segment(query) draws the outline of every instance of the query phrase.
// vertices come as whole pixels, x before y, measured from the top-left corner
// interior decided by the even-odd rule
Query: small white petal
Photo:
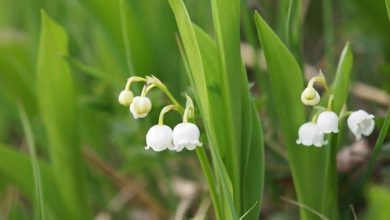
[[[169,126],[165,125],[154,125],[154,126],[150,128],[146,136],[146,141],[147,145],[144,149],[148,149],[150,148],[155,151],[158,152],[172,147],[172,130]]]
[[[303,103],[303,104],[311,106],[317,105],[320,101],[320,96],[317,91],[313,88],[305,88],[301,95],[301,100]]]
[[[202,145],[199,141],[200,132],[198,128],[195,124],[191,123],[181,123],[177,125],[176,125],[173,131],[173,143],[176,151],[180,151],[184,149],[185,148],[188,150],[194,150],[197,146],[201,146]]]
[[[319,129],[316,123],[309,122],[304,124],[299,128],[298,135],[300,136],[296,142],[297,144],[301,144],[306,146],[310,146],[313,145],[317,147],[320,147],[328,142],[324,140],[324,135]]]
[[[127,90],[122,90],[124,91],[121,91],[118,97],[118,101],[121,105],[128,106],[132,103],[133,99],[133,93],[131,91]]]
[[[317,125],[320,131],[326,134],[333,132],[334,133],[338,133],[338,117],[336,113],[331,111],[324,111],[319,114],[317,121]]]
[[[367,136],[371,134],[373,132],[375,124],[373,115],[369,114],[363,110],[359,110],[350,114],[347,121],[348,126],[351,131],[355,136],[357,140],[361,139],[362,135]]]
[[[134,97],[133,101],[130,106],[130,111],[133,115],[134,119],[143,118],[147,116],[147,115],[150,111],[152,107],[152,105],[150,99],[146,97],[137,96],[135,97]]]

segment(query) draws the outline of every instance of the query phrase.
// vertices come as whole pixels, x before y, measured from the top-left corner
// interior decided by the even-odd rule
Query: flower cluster
[[[191,99],[188,95],[185,110],[178,102],[163,83],[154,76],[139,77],[135,76],[128,79],[124,90],[119,93],[118,102],[122,105],[128,107],[134,119],[145,118],[152,108],[152,103],[146,95],[152,88],[156,87],[163,91],[169,98],[173,104],[166,106],[161,110],[158,124],[151,127],[147,133],[146,138],[146,145],[145,149],[151,149],[158,152],[168,149],[168,150],[180,152],[184,149],[193,150],[197,147],[203,144],[199,141],[200,133],[199,129],[195,124],[188,122],[189,118],[194,118],[194,107]],[[163,123],[164,114],[172,110],[175,110],[183,115],[183,122],[175,126],[173,130],[168,126]],[[134,97],[133,93],[130,89],[130,87],[133,82],[141,82],[145,83],[140,96]]]
[[[321,84],[327,91],[327,84],[322,72],[317,76],[313,77],[309,82],[308,85],[301,94],[301,101],[306,105],[311,106],[316,106],[317,110],[316,114],[313,117],[311,122],[308,122],[301,125],[298,131],[298,137],[297,144],[301,144],[307,146],[313,145],[317,147],[320,147],[328,143],[324,136],[326,134],[339,132],[338,126],[340,120],[338,115],[332,111],[332,103],[334,96],[330,94],[327,108],[317,106],[316,105],[320,102],[320,95],[313,86],[316,83]],[[367,136],[371,134],[374,128],[374,116],[362,110],[359,110],[354,112],[349,112],[344,115],[349,115],[347,121],[348,127],[355,136],[357,140],[361,139],[362,135]]]

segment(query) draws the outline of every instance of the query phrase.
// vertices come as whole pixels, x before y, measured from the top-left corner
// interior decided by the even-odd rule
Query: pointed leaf
[[[42,118],[45,125],[50,146],[50,158],[52,161],[55,179],[59,187],[59,191],[65,202],[65,206],[69,209],[73,219],[89,219],[87,198],[84,183],[84,165],[82,159],[77,130],[76,117],[75,98],[72,77],[67,63],[65,59],[68,54],[67,45],[67,37],[65,31],[42,11],[42,28],[40,38],[37,69],[37,90],[39,106]]]

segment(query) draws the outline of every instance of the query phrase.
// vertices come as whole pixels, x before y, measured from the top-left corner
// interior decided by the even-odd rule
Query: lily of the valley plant
[[[148,115],[152,107],[152,103],[146,94],[153,88],[158,88],[164,92],[172,102],[172,104],[166,106],[161,110],[158,123],[150,128],[146,135],[146,145],[145,149],[150,149],[154,151],[159,152],[167,149],[171,151],[182,151],[183,149],[192,150],[203,144],[199,141],[200,133],[199,128],[195,124],[188,122],[190,119],[194,118],[194,107],[192,99],[188,95],[186,96],[187,100],[185,108],[182,107],[163,83],[159,79],[154,76],[141,77],[135,76],[128,79],[124,90],[121,91],[118,98],[119,103],[129,108],[130,111],[135,119],[144,118]],[[164,124],[164,115],[171,110],[177,111],[182,114],[183,122],[175,126],[173,130],[168,126]],[[134,97],[133,93],[130,89],[130,87],[133,82],[141,82],[145,83],[140,96]]]
[[[301,144],[305,146],[312,146],[321,147],[329,142],[325,138],[324,134],[336,133],[340,132],[338,126],[341,119],[349,115],[347,121],[350,131],[356,136],[356,140],[362,139],[362,135],[366,136],[370,135],[373,131],[375,123],[373,115],[369,114],[363,110],[359,110],[354,112],[341,112],[342,115],[339,116],[333,111],[332,106],[334,95],[330,94],[327,108],[321,106],[317,106],[320,102],[320,95],[314,87],[314,83],[320,84],[327,92],[328,88],[327,83],[321,70],[319,75],[312,78],[309,82],[307,87],[303,91],[301,95],[301,100],[303,104],[310,106],[315,106],[316,112],[312,118],[311,122],[304,123],[299,129],[298,134],[297,144]]]

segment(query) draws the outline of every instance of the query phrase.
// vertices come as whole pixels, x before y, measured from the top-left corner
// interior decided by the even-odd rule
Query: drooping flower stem
[[[327,108],[328,111],[332,111],[333,106],[333,102],[334,96],[332,93],[329,97]]]
[[[157,78],[153,76],[152,77],[148,76],[146,76],[147,84],[150,85],[155,85],[151,88],[155,87],[154,86],[158,88],[166,94],[167,96],[175,106],[177,106],[178,109],[176,110],[178,111],[182,114],[184,113],[184,109],[183,108],[180,104],[175,98],[172,94],[162,82]]]
[[[133,82],[146,82],[147,80],[145,78],[136,76],[131,76],[133,77],[128,78],[125,88],[125,90],[130,90],[130,87]]]
[[[314,83],[318,83],[326,89],[324,90],[328,90],[328,88],[326,80],[321,70],[320,71],[319,75],[316,76],[311,79],[310,80],[307,87],[309,88],[313,88],[314,84]]]
[[[159,120],[158,124],[161,125],[163,125],[163,120],[165,113],[170,112],[168,111],[174,110],[178,111],[178,106],[174,105],[167,105],[169,106],[165,106],[161,111],[159,116]]]
[[[319,114],[325,110],[317,110],[317,111],[313,116],[311,122],[316,123],[318,118]]]

